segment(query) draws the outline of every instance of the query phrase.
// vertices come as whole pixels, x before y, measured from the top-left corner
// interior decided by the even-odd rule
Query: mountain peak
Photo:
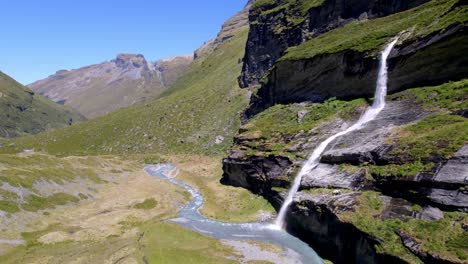
[[[147,62],[144,56],[140,54],[132,54],[122,53],[117,55],[116,59],[112,61],[119,67],[120,67],[124,68],[129,66],[132,65],[137,68],[142,67],[147,65]]]

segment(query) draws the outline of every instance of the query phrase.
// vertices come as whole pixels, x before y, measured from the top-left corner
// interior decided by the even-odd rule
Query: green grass
[[[148,210],[155,208],[157,205],[157,201],[153,198],[148,198],[150,199],[145,199],[143,202],[135,204],[134,207],[135,208],[139,209]]]
[[[455,111],[464,109],[468,109],[468,102],[467,98],[468,94],[468,79],[467,79],[455,82],[450,82],[437,86],[409,89],[399,93],[389,96],[389,100],[401,100],[410,99],[423,106],[425,110],[436,111]]]
[[[281,33],[285,29],[293,27],[303,22],[308,11],[312,8],[322,5],[324,2],[324,0],[285,0],[281,1],[267,0],[257,0],[253,5],[251,11],[251,15],[258,17],[256,21],[253,21],[253,23],[262,23],[267,17],[274,16],[281,19],[285,19],[285,25],[279,25],[281,24],[276,25],[274,30],[277,34]]]
[[[140,243],[143,245],[142,250],[148,263],[199,263],[211,263],[215,264],[220,263],[238,263],[235,261],[226,259],[225,256],[233,256],[232,249],[223,245],[217,240],[186,229],[174,223],[157,223],[155,224],[150,224],[142,228],[144,231],[144,235]]]
[[[9,213],[15,213],[20,211],[20,208],[19,208],[17,203],[12,201],[10,201],[0,200],[0,210]]]
[[[427,163],[435,159],[441,158],[448,159],[464,145],[468,142],[468,121],[461,116],[445,114],[433,114],[414,124],[409,125],[399,130],[399,134],[395,140],[395,147],[390,154],[396,156],[402,162],[414,161]]]
[[[66,193],[55,190],[45,192],[40,190],[42,186],[64,185],[68,182],[84,182],[81,184],[101,184],[106,182],[99,177],[98,173],[102,173],[104,163],[114,164],[112,160],[106,160],[103,158],[90,157],[84,158],[61,158],[40,154],[31,154],[23,156],[4,154],[0,154],[0,186],[8,186],[0,190],[0,210],[10,213],[14,213],[23,210],[35,212],[39,210],[54,208],[57,206],[66,205],[79,202],[79,200],[89,198],[84,194]]]
[[[0,71],[0,137],[11,137],[38,133],[48,129],[66,126],[73,122],[81,121],[85,118],[73,110],[50,101],[39,95],[34,93],[28,88],[20,84],[5,74]]]
[[[403,221],[396,219],[380,220],[379,215],[384,208],[383,201],[378,197],[379,193],[373,192],[365,192],[358,198],[359,204],[354,208],[355,212],[349,211],[341,214],[340,218],[353,223],[361,230],[374,236],[383,243],[376,248],[380,252],[400,257],[412,263],[421,263],[403,245],[400,238],[395,232],[400,231],[410,236],[420,244],[422,250],[429,251],[450,260],[460,262],[466,261],[468,256],[467,235],[463,228],[468,222],[468,217],[466,213],[450,212],[444,212],[445,217],[439,220],[432,220],[410,219]],[[414,206],[414,210],[420,210],[420,207]]]
[[[435,165],[434,163],[430,163],[424,164],[420,162],[414,162],[416,163],[396,164],[384,165],[380,166],[370,165],[367,166],[368,170],[368,173],[374,177],[398,177],[402,178],[415,176],[417,173],[424,172],[430,172]]]
[[[364,52],[372,56],[381,50],[388,40],[404,30],[408,30],[412,29],[412,34],[404,41],[409,41],[423,37],[435,32],[442,31],[452,25],[467,23],[468,15],[468,9],[465,4],[454,8],[451,7],[460,2],[457,0],[434,0],[412,9],[384,17],[370,20],[357,21],[328,32],[302,44],[288,49],[286,54],[278,61],[287,60],[294,60],[309,59],[322,54],[326,54],[337,53],[346,50],[353,50],[359,52]]]
[[[34,243],[27,246],[18,246],[6,255],[1,256],[1,260],[2,264],[33,263],[72,263],[78,261],[78,263],[106,263],[112,255],[128,247],[133,247],[136,242],[134,238],[110,237],[102,241],[90,241],[72,242],[72,241],[50,244],[45,245],[45,244]],[[132,257],[133,253],[129,255]]]
[[[205,202],[200,212],[207,217],[225,222],[254,222],[258,220],[259,212],[269,213],[273,213],[274,209],[270,203],[262,197],[254,194],[243,188],[238,188],[224,185],[220,183],[220,176],[223,173],[222,168],[221,157],[200,157],[180,156],[170,162],[177,165],[180,170],[180,174],[176,177],[180,180],[199,190],[203,195]]]
[[[250,142],[246,142],[244,146],[250,147],[249,153],[253,155],[261,154],[268,155],[273,153],[287,155],[284,151],[287,147],[292,146],[298,142],[288,139],[302,131],[306,132],[312,129],[322,122],[338,117],[348,119],[355,117],[359,113],[356,113],[356,109],[366,104],[366,100],[360,99],[349,101],[342,101],[332,98],[321,104],[315,104],[310,106],[290,105],[275,105],[257,115],[250,120],[242,127],[243,131],[239,136],[242,138],[255,138],[256,140]],[[297,113],[302,110],[308,111],[301,122],[298,122]]]
[[[239,114],[247,105],[246,91],[238,88],[237,79],[242,65],[238,63],[243,56],[248,31],[246,27],[242,27],[236,36],[217,47],[212,53],[193,62],[189,68],[162,97],[123,109],[118,110],[108,115],[74,125],[71,127],[47,132],[34,137],[24,137],[11,141],[16,145],[10,148],[6,147],[0,148],[0,152],[15,152],[27,149],[43,150],[51,154],[62,155],[130,154],[135,153],[196,153],[212,155],[224,153],[232,142],[232,137],[237,131],[240,124]],[[222,136],[226,139],[220,144],[215,144],[216,136]]]
[[[5,168],[0,171],[0,181],[7,183],[14,187],[21,187],[29,189],[32,189],[34,184],[39,181],[53,181],[60,184],[66,181],[70,181],[78,177],[89,179],[97,183],[101,183],[102,181],[94,171],[88,168],[83,168],[75,167],[72,162],[67,160],[45,155],[36,154],[33,155],[21,157],[14,155],[0,155],[0,162]]]
[[[43,197],[35,195],[30,195],[26,197],[24,204],[21,204],[21,206],[24,210],[29,211],[35,212],[39,210],[46,209],[54,208],[59,205],[65,205],[69,203],[78,203],[79,199],[72,195],[64,193],[56,193],[47,197]]]

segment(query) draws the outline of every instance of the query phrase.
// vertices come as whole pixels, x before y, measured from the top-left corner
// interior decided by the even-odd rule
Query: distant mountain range
[[[116,58],[110,61],[73,70],[60,70],[47,78],[28,85],[31,89],[50,99],[55,102],[69,106],[77,110],[88,118],[92,118],[106,114],[115,110],[141,102],[159,95],[174,83],[177,78],[184,72],[193,60],[192,54],[164,59],[154,62],[147,61],[143,55],[125,54],[119,54]]]

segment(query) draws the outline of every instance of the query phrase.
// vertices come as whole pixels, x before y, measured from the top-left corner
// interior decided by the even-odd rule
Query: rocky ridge
[[[194,52],[195,59],[207,54],[210,52],[222,43],[229,40],[237,34],[240,29],[248,25],[249,23],[248,17],[250,9],[255,0],[249,0],[242,10],[226,21],[222,26],[221,30],[215,38],[211,39],[206,42],[199,48]]]
[[[125,54],[119,54],[114,60],[69,71],[61,70],[45,79],[30,84],[31,89],[58,103],[67,105],[76,109],[89,118],[100,116],[110,112],[154,97],[160,94],[172,85],[175,81],[187,68],[193,60],[193,55],[180,56],[149,63],[143,55]]]

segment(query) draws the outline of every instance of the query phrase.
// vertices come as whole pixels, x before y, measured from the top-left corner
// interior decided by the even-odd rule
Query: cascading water
[[[328,138],[317,146],[296,177],[280,210],[275,223],[278,227],[283,228],[285,225],[285,217],[289,206],[292,202],[294,197],[298,190],[303,176],[309,173],[319,165],[320,157],[328,145],[337,138],[348,133],[359,129],[363,127],[363,125],[376,118],[376,117],[385,106],[385,97],[387,93],[387,81],[388,77],[387,72],[387,59],[394,46],[398,40],[398,36],[388,44],[381,54],[380,65],[376,87],[374,102],[371,107],[367,108],[365,112],[356,123],[347,129],[336,134]]]

